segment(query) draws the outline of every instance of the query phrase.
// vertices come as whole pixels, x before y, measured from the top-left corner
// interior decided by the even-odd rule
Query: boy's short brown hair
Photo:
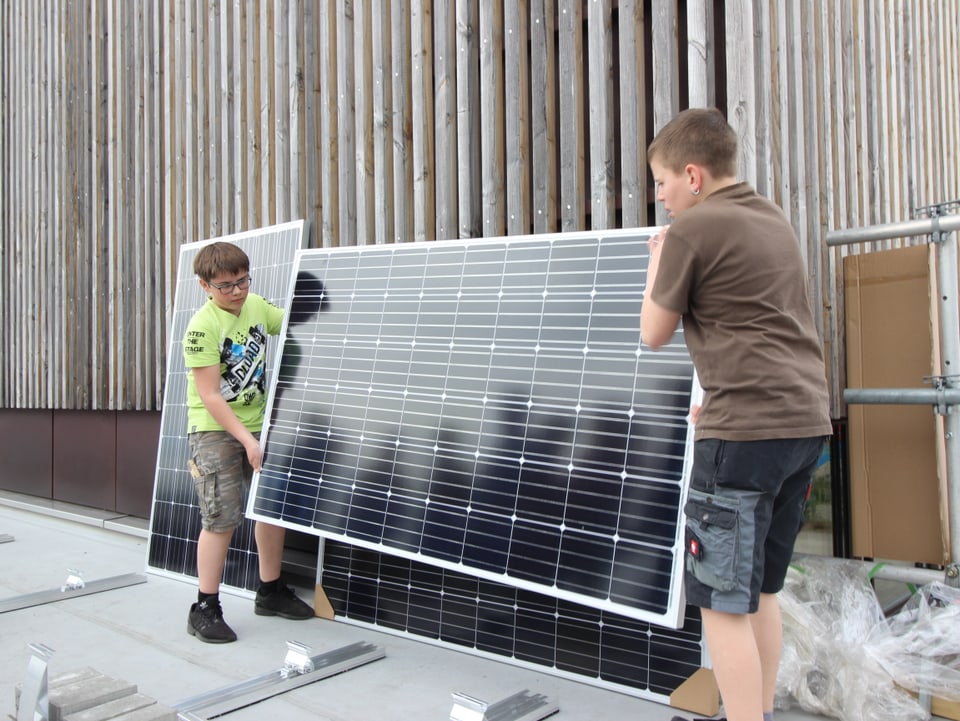
[[[194,258],[193,268],[196,275],[205,282],[209,282],[215,277],[221,274],[236,274],[250,269],[249,259],[246,253],[236,244],[220,241],[203,246]]]
[[[647,163],[656,161],[665,168],[677,173],[681,172],[684,166],[691,163],[706,168],[714,178],[736,176],[737,142],[736,134],[720,111],[715,108],[691,108],[681,112],[666,124],[656,136],[647,149]]]

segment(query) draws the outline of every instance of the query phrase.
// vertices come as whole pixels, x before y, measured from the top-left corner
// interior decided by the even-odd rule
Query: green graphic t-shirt
[[[201,401],[192,372],[192,368],[205,367],[220,364],[220,392],[243,425],[254,433],[262,428],[266,402],[265,354],[267,335],[278,335],[282,325],[283,311],[258,295],[249,293],[238,317],[221,309],[210,300],[192,317],[182,342],[185,363],[188,369],[187,398],[189,432],[224,430],[211,416]]]

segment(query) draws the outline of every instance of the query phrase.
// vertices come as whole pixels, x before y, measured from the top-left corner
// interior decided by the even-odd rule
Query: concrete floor
[[[278,719],[286,721],[421,721],[449,719],[453,704],[451,694],[457,691],[492,703],[524,690],[545,695],[559,706],[558,721],[589,721],[637,718],[647,721],[668,721],[678,712],[669,706],[464,653],[339,622],[317,619],[305,622],[257,617],[250,598],[223,595],[225,616],[241,638],[236,644],[206,645],[185,633],[187,609],[195,597],[195,587],[183,581],[146,573],[146,523],[140,519],[111,519],[109,514],[86,514],[80,509],[44,500],[33,508],[10,494],[0,494],[0,535],[13,535],[14,541],[0,544],[0,600],[56,588],[66,581],[68,569],[81,570],[85,582],[143,572],[147,582],[0,614],[0,718],[14,715],[14,688],[23,680],[31,655],[28,644],[40,641],[56,651],[48,665],[51,677],[85,667],[138,685],[140,692],[169,705],[199,694],[256,677],[282,666],[288,639],[308,644],[315,655],[362,640],[385,648],[386,657],[337,676],[313,683],[229,714],[231,721]],[[810,721],[823,718],[796,710],[777,711],[777,721]],[[300,589],[302,596],[309,598],[312,590]]]

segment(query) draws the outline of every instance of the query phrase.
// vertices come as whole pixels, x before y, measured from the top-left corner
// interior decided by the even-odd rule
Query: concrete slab
[[[384,647],[386,658],[230,713],[230,721],[261,721],[265,718],[281,718],[285,721],[385,721],[447,719],[453,706],[452,693],[457,692],[493,703],[524,690],[548,697],[559,705],[558,721],[591,721],[640,718],[646,721],[669,721],[678,712],[668,706],[504,662],[340,622],[315,618],[303,622],[255,615],[250,596],[222,595],[225,617],[240,636],[235,644],[207,645],[186,634],[187,609],[196,598],[195,584],[150,573],[145,583],[0,615],[0,717],[7,714],[16,684],[22,681],[30,657],[29,642],[42,642],[56,651],[49,663],[51,678],[70,669],[91,667],[111,677],[128,679],[139,687],[139,692],[171,707],[175,701],[248,680],[282,667],[288,640],[307,644],[315,655],[363,640]],[[42,590],[63,582],[67,568],[82,568],[86,579],[145,571],[147,542],[141,537],[3,505],[0,498],[0,528],[17,536],[17,543],[0,545],[0,597]],[[824,717],[793,709],[777,711],[777,721],[823,721]],[[302,597],[312,598],[312,589],[297,589]]]

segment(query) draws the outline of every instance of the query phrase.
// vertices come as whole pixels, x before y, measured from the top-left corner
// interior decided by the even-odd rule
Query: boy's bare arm
[[[195,384],[200,398],[205,407],[215,421],[240,442],[246,450],[248,459],[254,470],[259,470],[260,466],[261,455],[259,442],[237,417],[221,394],[220,389],[220,370],[219,365],[192,368]]]

